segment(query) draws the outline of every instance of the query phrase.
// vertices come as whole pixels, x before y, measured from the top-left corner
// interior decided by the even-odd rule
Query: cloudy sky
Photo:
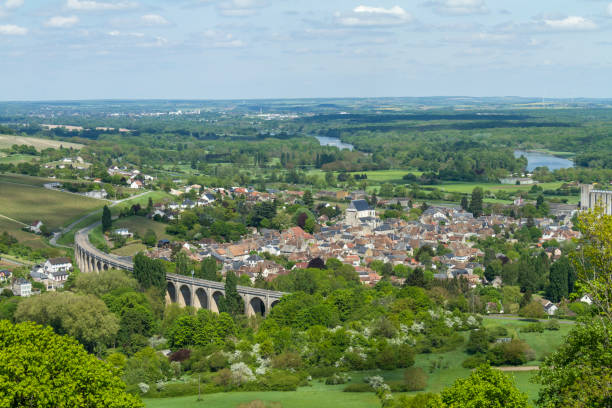
[[[0,0],[0,100],[131,98],[180,98],[203,99],[301,97],[473,95],[471,96],[612,97],[612,0],[164,0]]]

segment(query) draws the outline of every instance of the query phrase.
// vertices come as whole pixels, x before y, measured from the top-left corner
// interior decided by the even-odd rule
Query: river
[[[338,138],[329,137],[323,136],[315,136],[319,142],[321,146],[333,146],[338,148],[342,150],[343,149],[347,149],[352,151],[354,147],[352,144],[345,143],[343,142]]]
[[[559,169],[569,168],[574,166],[573,161],[567,159],[554,156],[550,154],[535,152],[516,150],[514,153],[515,157],[525,156],[528,160],[527,171],[532,171],[538,167],[548,167],[549,170],[552,171]]]

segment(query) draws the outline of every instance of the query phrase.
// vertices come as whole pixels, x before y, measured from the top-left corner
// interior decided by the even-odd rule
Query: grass
[[[149,228],[154,231],[158,239],[170,239],[170,236],[166,234],[165,230],[166,228],[166,224],[149,219],[145,217],[136,216],[132,216],[119,219],[113,222],[113,229],[122,228],[127,228],[131,232],[137,234],[142,238]]]
[[[49,247],[46,241],[39,235],[28,232],[22,230],[23,225],[20,224],[2,217],[0,217],[0,232],[7,232],[14,237],[21,243],[36,249],[46,248]]]
[[[139,241],[137,242],[131,243],[123,247],[116,249],[112,250],[111,253],[120,256],[133,256],[142,251],[146,251],[147,247]]]
[[[50,230],[54,230],[87,213],[102,206],[102,201],[82,196],[55,191],[28,185],[19,185],[0,181],[0,213],[6,216],[27,224],[39,219],[43,221]]]
[[[21,154],[14,154],[6,156],[0,157],[0,163],[5,164],[15,164],[19,163],[26,162],[36,161],[36,156]]]
[[[447,182],[436,185],[427,185],[422,187],[436,188],[448,192],[454,192],[467,194],[472,192],[475,187],[480,187],[484,190],[497,191],[503,190],[512,191],[529,191],[534,185],[516,185],[482,182]],[[560,182],[553,182],[549,183],[543,183],[537,184],[545,190],[553,190],[558,188],[564,183]]]
[[[62,146],[65,148],[73,148],[78,150],[82,148],[84,145],[76,143],[67,142],[56,140],[28,137],[13,135],[0,135],[0,149],[9,148],[14,145],[27,145],[34,146],[39,151],[48,148],[52,148],[56,149]]]
[[[60,181],[58,180],[41,177],[27,176],[29,175],[14,174],[0,174],[0,182],[7,182],[41,187],[47,183]]]
[[[235,392],[204,395],[201,401],[197,402],[197,396],[157,399],[144,399],[145,407],[150,408],[167,407],[200,406],[208,408],[235,407],[239,404],[256,400],[267,402],[281,402],[283,408],[315,408],[331,406],[339,408],[348,407],[379,407],[380,405],[373,393],[346,393],[342,391],[346,385],[326,385],[319,381],[312,381],[311,386],[298,388],[295,392]],[[428,354],[415,355],[415,366],[423,368],[429,374],[428,385],[425,392],[438,392],[453,384],[456,379],[468,377],[472,370],[461,367],[462,362],[469,356],[461,348],[446,353]],[[484,318],[484,327],[505,326],[510,333],[514,332],[534,349],[538,358],[527,365],[537,365],[546,354],[554,350],[562,343],[563,339],[572,328],[571,324],[562,323],[559,331],[545,331],[541,333],[521,333],[519,329],[531,323],[517,319],[500,319]],[[513,377],[518,388],[527,394],[532,403],[537,397],[539,385],[531,382],[535,372],[505,372],[509,376]],[[387,381],[399,381],[403,379],[404,369],[388,371],[376,370],[350,373],[351,377],[350,383],[362,383],[365,376],[380,375]],[[430,370],[433,361],[441,361],[443,368]]]

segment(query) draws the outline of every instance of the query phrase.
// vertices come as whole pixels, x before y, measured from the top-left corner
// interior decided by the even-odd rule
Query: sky
[[[587,97],[612,98],[612,0],[605,0],[249,0],[0,0],[0,100],[132,99],[137,98],[186,99],[234,99],[326,97],[469,96]]]

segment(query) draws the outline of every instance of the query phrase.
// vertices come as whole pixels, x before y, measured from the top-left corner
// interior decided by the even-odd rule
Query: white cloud
[[[260,0],[228,0],[222,2],[218,5],[221,14],[225,16],[238,17],[242,17],[249,16],[255,14],[258,10],[266,5]]]
[[[66,17],[62,16],[55,16],[46,21],[44,25],[48,27],[59,28],[64,28],[73,26],[79,22],[79,18],[76,16],[70,16]]]
[[[23,5],[24,1],[25,0],[6,0],[5,4],[5,8],[10,9],[18,8],[19,7]]]
[[[155,14],[146,14],[141,17],[141,20],[144,24],[149,25],[167,25],[168,21],[163,17],[159,15]]]
[[[0,35],[23,35],[27,34],[28,30],[27,28],[18,26],[16,25],[8,24],[10,25],[0,25]]]
[[[91,0],[67,0],[66,7],[73,10],[84,11],[100,11],[119,10],[136,7],[136,3],[122,1],[118,2],[102,2]]]
[[[610,3],[607,8],[607,11],[608,15],[612,17],[612,3]]]
[[[245,44],[242,40],[235,38],[232,34],[228,33],[224,33],[213,30],[208,30],[203,34],[205,41],[204,46],[212,48],[240,48],[245,46]]]
[[[485,4],[484,0],[433,0],[425,3],[425,5],[432,6],[434,7],[434,11],[439,14],[450,15],[460,15],[481,14],[485,14],[489,12]]]
[[[593,30],[598,28],[596,24],[592,21],[583,17],[579,16],[570,16],[563,19],[558,19],[554,20],[550,19],[544,20],[544,23],[546,27],[559,30]]]
[[[412,19],[412,15],[397,5],[390,8],[373,7],[369,6],[359,5],[353,9],[351,13],[346,14],[336,13],[337,22],[344,26],[384,26],[404,24],[410,22]]]

